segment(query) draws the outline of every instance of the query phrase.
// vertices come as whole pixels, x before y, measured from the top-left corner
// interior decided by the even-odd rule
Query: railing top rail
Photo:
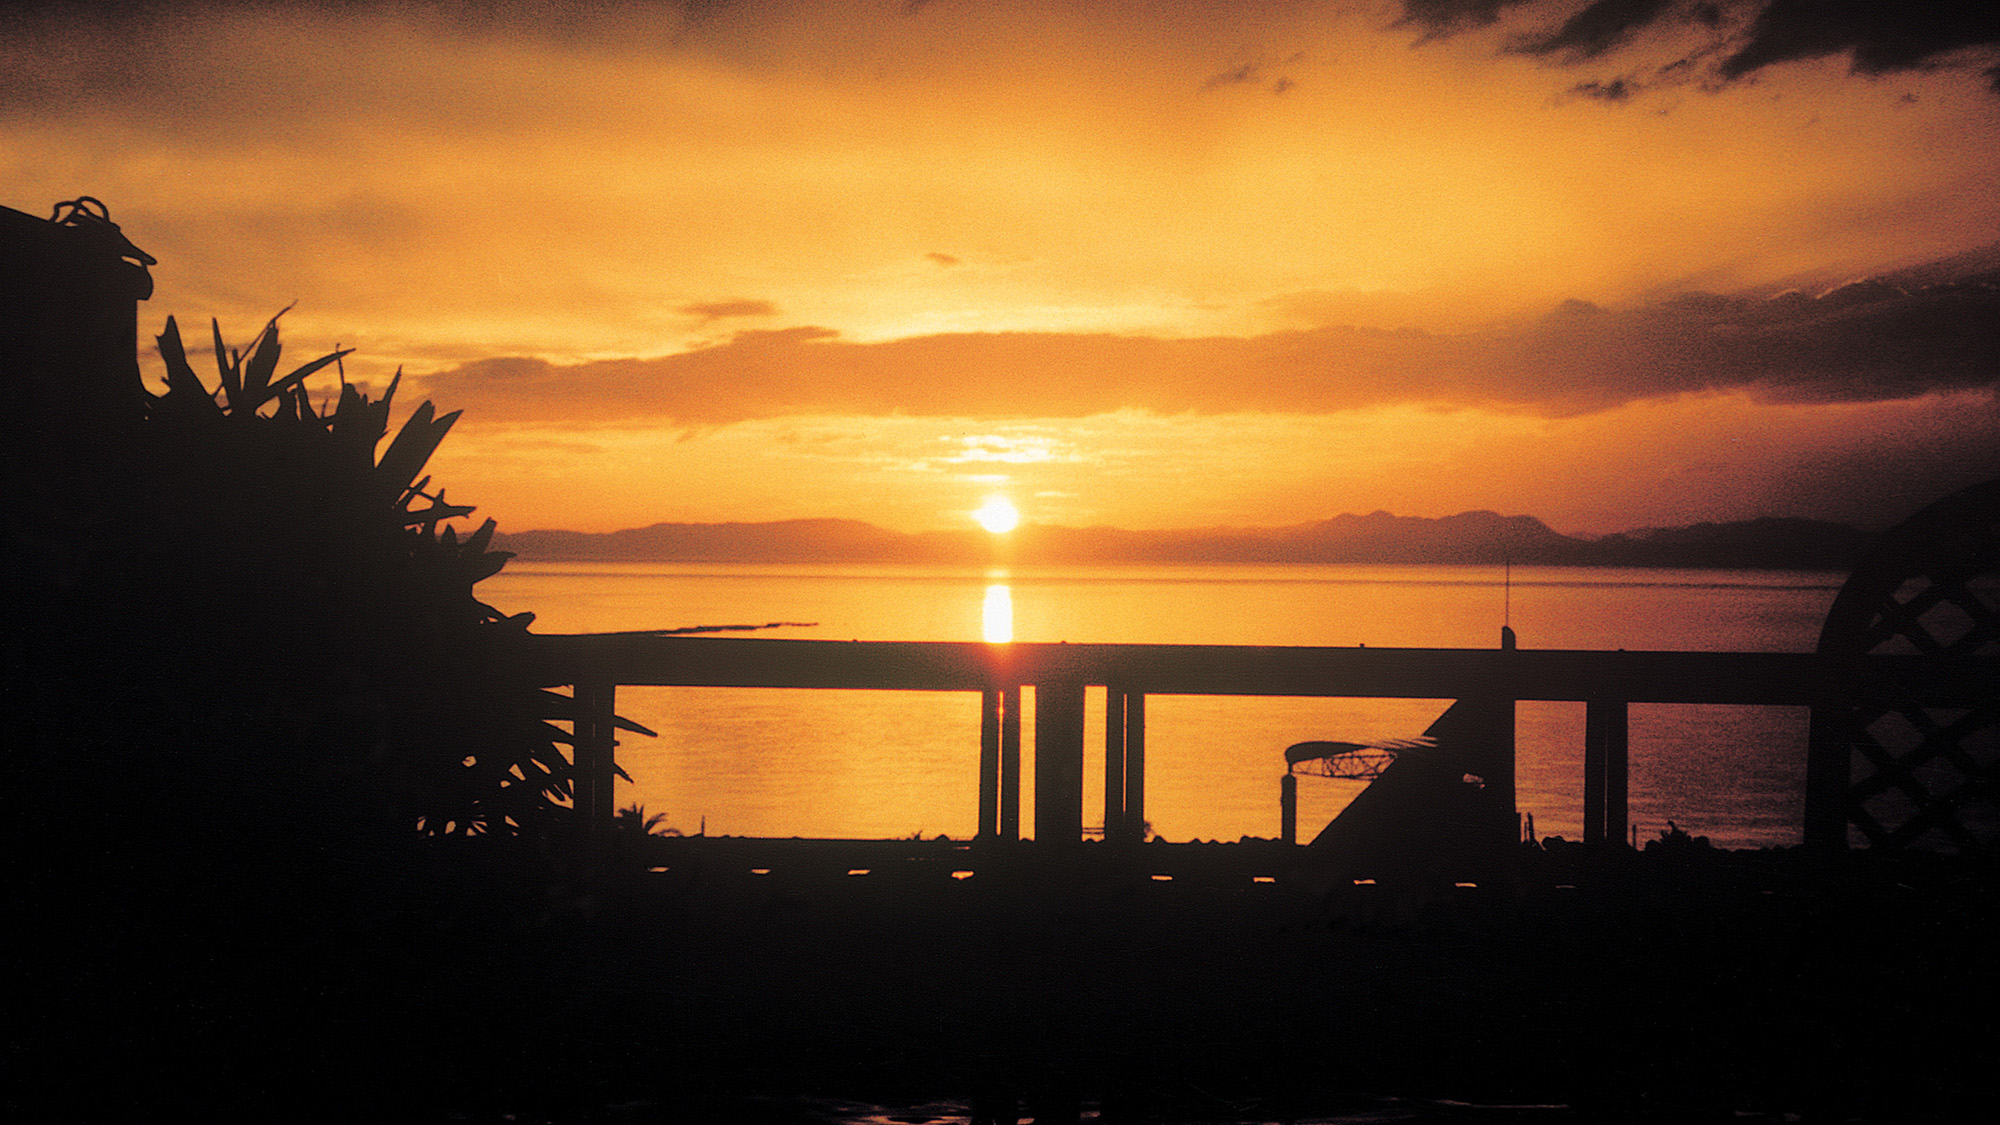
[[[528,657],[538,679],[549,686],[587,682],[626,685],[974,691],[991,686],[1046,683],[1114,684],[1145,693],[1386,698],[1460,698],[1481,694],[1524,700],[1808,705],[1829,695],[1891,685],[1912,696],[1950,700],[1989,696],[2000,667],[1992,657],[1949,660],[1920,657],[1735,652],[1349,648],[1205,645],[830,641],[793,639],[574,634],[529,636]]]

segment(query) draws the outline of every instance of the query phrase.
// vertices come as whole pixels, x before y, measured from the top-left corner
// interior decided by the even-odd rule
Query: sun
[[[989,532],[997,535],[1009,532],[1019,526],[1020,512],[1006,497],[997,495],[988,498],[983,505],[972,513],[973,519]]]

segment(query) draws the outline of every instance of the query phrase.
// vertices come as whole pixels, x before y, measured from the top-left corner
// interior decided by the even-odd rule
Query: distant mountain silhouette
[[[910,557],[911,537],[856,520],[824,518],[757,523],[663,523],[606,533],[542,530],[503,535],[503,548],[525,558],[572,560],[692,561],[887,561]]]
[[[1593,540],[1563,535],[1532,516],[1504,516],[1480,509],[1442,518],[1400,517],[1381,511],[1273,528],[1216,528],[1139,531],[1102,527],[1023,526],[1008,537],[1008,558],[1021,563],[1335,563],[1522,564],[1843,570],[1851,566],[1869,537],[1857,528],[1822,521],[1774,518],[1629,531]],[[633,562],[900,562],[984,564],[993,560],[993,538],[976,530],[906,534],[855,520],[825,518],[756,523],[663,523],[606,533],[538,530],[499,534],[494,544],[527,560]]]
[[[1747,521],[1627,532],[1597,540],[1590,545],[1600,565],[1663,566],[1704,568],[1849,569],[1871,537],[1851,526],[1814,520],[1770,517]]]

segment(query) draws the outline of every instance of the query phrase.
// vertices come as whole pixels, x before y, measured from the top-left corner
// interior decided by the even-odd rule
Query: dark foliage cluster
[[[421,469],[455,419],[420,404],[384,449],[395,387],[375,401],[343,381],[335,409],[315,411],[304,380],[339,357],[326,356],[274,381],[279,351],[276,321],[265,328],[246,359],[214,339],[221,386],[214,394],[194,376],[171,318],[159,344],[169,372],[167,391],[148,403],[149,458],[156,466],[133,519],[152,558],[137,572],[158,575],[181,560],[204,559],[203,581],[170,583],[175,603],[157,600],[156,635],[205,638],[209,667],[234,665],[231,653],[256,654],[242,684],[210,683],[203,719],[231,724],[217,743],[282,755],[281,784],[307,783],[308,801],[348,816],[380,817],[383,831],[444,836],[550,834],[568,806],[571,767],[557,743],[566,736],[545,720],[560,717],[566,700],[521,683],[511,642],[525,632],[529,615],[506,618],[474,597],[473,585],[499,570],[508,556],[490,549],[492,520],[461,540],[449,521],[472,513],[431,492]],[[251,698],[226,698],[248,686]]]
[[[517,648],[529,617],[506,618],[474,597],[473,585],[500,569],[507,555],[490,549],[492,521],[462,539],[449,522],[472,512],[432,492],[421,468],[455,419],[421,404],[387,443],[394,387],[378,401],[343,382],[330,409],[315,409],[305,381],[339,360],[330,354],[277,378],[280,347],[275,319],[244,355],[227,349],[216,329],[217,387],[196,376],[172,319],[158,341],[169,372],[164,394],[147,393],[139,418],[123,420],[94,475],[62,517],[37,522],[54,537],[31,612],[43,645],[28,669],[41,767],[66,780],[50,807],[86,793],[119,823],[144,824],[162,846],[196,831],[234,837],[272,854],[297,846],[405,848],[421,836],[557,839],[568,810],[571,765],[560,745],[566,699],[523,682]]]
[[[0,290],[0,394],[9,402],[3,465],[5,639],[0,668],[7,817],[9,1068],[6,1114],[98,1117],[130,1109],[290,1114],[359,1103],[419,1078],[445,1092],[401,1105],[463,1104],[467,1087],[521,1066],[522,1028],[554,1026],[547,1006],[584,910],[573,820],[568,697],[539,688],[526,670],[529,615],[505,616],[473,592],[510,557],[491,548],[492,520],[465,536],[453,526],[473,509],[448,502],[422,470],[455,419],[423,403],[392,428],[393,385],[377,399],[345,381],[335,352],[281,374],[277,318],[240,351],[213,328],[215,375],[198,376],[172,318],[158,339],[166,386],[146,388],[132,355],[134,299],[150,292],[144,264],[101,213],[81,206],[63,223],[6,212]]]

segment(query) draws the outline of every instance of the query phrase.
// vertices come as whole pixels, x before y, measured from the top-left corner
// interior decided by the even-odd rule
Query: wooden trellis
[[[1837,849],[1861,842],[1876,848],[1920,847],[1954,851],[2000,850],[2000,684],[1990,677],[1967,680],[1948,673],[1970,661],[2000,655],[2000,480],[1951,495],[1884,534],[1835,599],[1818,645],[1821,654],[1902,656],[1937,671],[1935,676],[1861,678],[1830,686],[1812,716],[1805,836],[1809,845]],[[1947,695],[1910,689],[1915,684],[1947,681],[1970,684]]]

